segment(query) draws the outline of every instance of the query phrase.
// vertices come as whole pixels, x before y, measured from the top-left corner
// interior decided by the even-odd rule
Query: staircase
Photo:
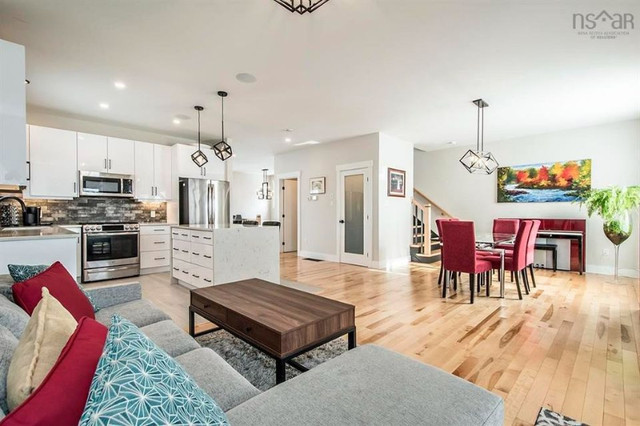
[[[411,261],[421,263],[433,263],[440,260],[440,253],[439,236],[432,230],[432,216],[434,208],[439,211],[438,217],[452,217],[449,213],[433,202],[422,192],[414,187],[414,196],[412,200],[412,243],[410,247]]]

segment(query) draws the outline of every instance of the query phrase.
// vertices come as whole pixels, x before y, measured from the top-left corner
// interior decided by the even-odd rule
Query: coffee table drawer
[[[191,293],[191,305],[206,312],[212,317],[221,321],[226,321],[227,317],[227,310],[223,307],[204,298],[196,294]]]
[[[234,312],[227,312],[227,324],[236,331],[257,343],[265,346],[275,351],[279,351],[280,347],[280,336],[279,334],[244,317]]]

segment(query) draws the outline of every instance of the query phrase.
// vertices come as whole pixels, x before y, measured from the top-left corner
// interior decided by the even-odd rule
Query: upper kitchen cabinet
[[[109,173],[133,175],[135,170],[134,153],[134,141],[130,140],[108,137],[108,168]]]
[[[29,126],[28,148],[29,158],[29,197],[59,198],[66,199],[78,196],[77,169],[77,132],[37,126]]]
[[[191,155],[197,148],[193,146],[177,144],[172,147],[174,174],[175,178],[183,177],[198,178],[216,180],[225,180],[225,167],[224,163],[216,157],[212,149],[202,147],[201,149],[205,154],[209,161],[203,167],[199,167],[191,160]]]
[[[78,166],[80,171],[88,171],[130,175],[134,175],[134,142],[130,140],[122,139],[90,134],[78,133]]]
[[[23,46],[5,41],[0,39],[0,185],[27,185],[26,148],[26,111],[25,88],[25,50]]]
[[[150,200],[170,200],[172,196],[171,179],[171,148],[167,146],[159,145],[143,142],[135,142],[135,195],[137,199]]]

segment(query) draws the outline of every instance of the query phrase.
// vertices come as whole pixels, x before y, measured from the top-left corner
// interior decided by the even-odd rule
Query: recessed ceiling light
[[[320,142],[318,141],[311,140],[309,141],[303,142],[295,144],[293,145],[296,146],[313,145],[320,144]]]
[[[109,107],[110,107],[108,103],[103,102],[99,104],[99,107],[103,109],[109,109]]]
[[[447,143],[450,145],[455,145],[458,143],[455,141],[451,141]]]
[[[285,142],[289,143],[293,141],[292,140],[291,138],[285,138]]]
[[[181,120],[177,118],[174,118],[173,120],[173,124],[178,125],[181,123]]]
[[[257,80],[255,76],[251,74],[247,73],[240,73],[236,74],[236,79],[241,82],[246,83],[255,83]]]
[[[116,89],[122,90],[126,88],[126,84],[120,81],[116,81],[115,83],[114,81],[114,85]]]

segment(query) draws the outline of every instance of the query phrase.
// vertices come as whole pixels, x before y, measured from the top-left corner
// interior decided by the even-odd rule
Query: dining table
[[[477,233],[475,237],[476,246],[476,250],[495,253],[500,256],[500,298],[504,298],[505,288],[505,251],[508,246],[512,246],[515,239],[515,234],[493,233]]]

